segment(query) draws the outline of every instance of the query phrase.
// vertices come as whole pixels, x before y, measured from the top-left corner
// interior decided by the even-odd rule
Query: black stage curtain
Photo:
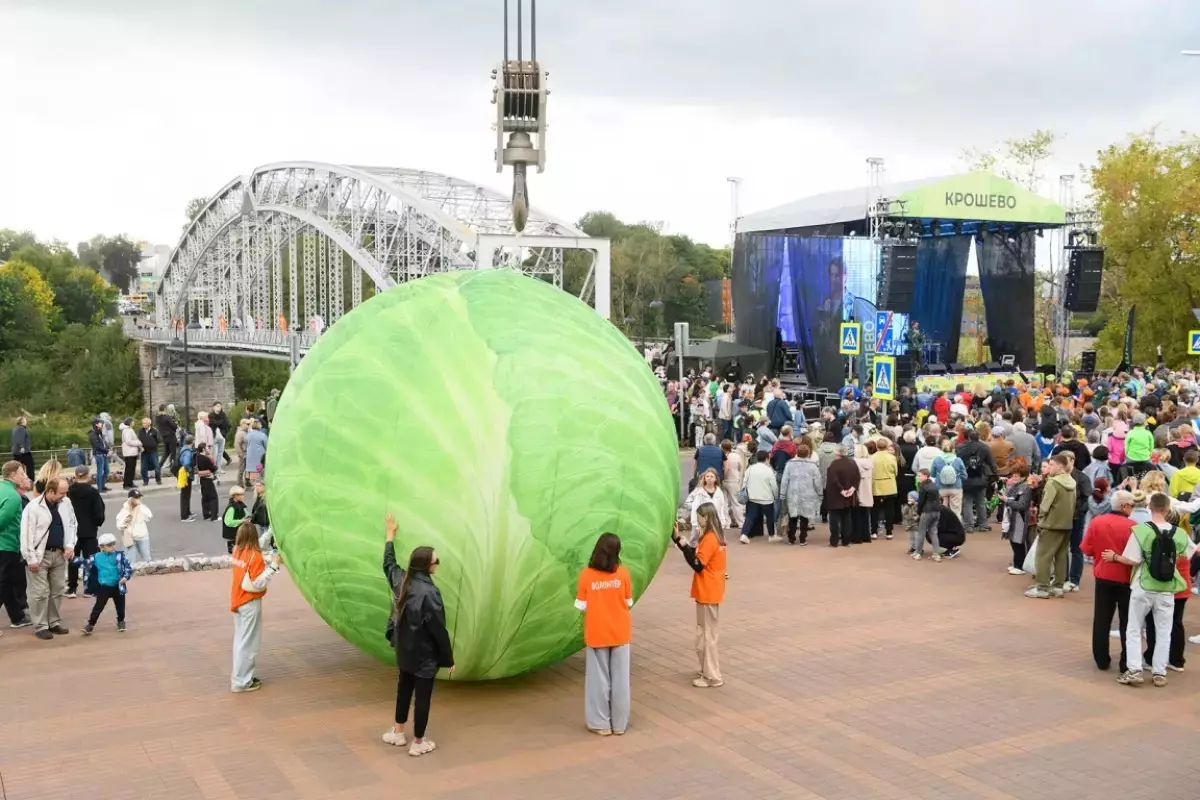
[[[911,320],[919,324],[927,342],[942,344],[942,360],[946,363],[957,362],[963,303],[971,237],[967,234],[922,239],[918,245],[913,297],[911,308]],[[927,362],[934,359],[932,354],[927,354]]]
[[[988,341],[993,359],[998,361],[1003,355],[1013,354],[1019,367],[1030,369],[1036,364],[1034,332],[1035,252],[1035,233],[1026,231],[1015,235],[999,233],[985,236],[983,243],[976,243],[982,296],[984,300],[987,323]]]
[[[785,255],[785,236],[756,233],[737,234],[735,239],[731,287],[736,343],[773,353],[775,347],[781,272]]]

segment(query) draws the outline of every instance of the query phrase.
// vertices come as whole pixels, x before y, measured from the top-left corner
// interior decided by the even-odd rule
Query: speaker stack
[[[1070,251],[1064,307],[1067,311],[1087,313],[1095,312],[1098,308],[1105,251],[1101,248],[1077,248]]]
[[[881,282],[879,287],[877,307],[882,310],[904,313],[910,313],[915,287],[915,277],[917,258],[917,245],[888,244],[883,247]]]

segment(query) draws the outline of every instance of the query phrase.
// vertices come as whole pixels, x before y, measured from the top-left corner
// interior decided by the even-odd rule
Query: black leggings
[[[413,736],[419,740],[424,737],[429,717],[434,678],[422,678],[400,670],[398,680],[395,720],[396,725],[402,726],[407,722],[409,707],[413,701],[415,692],[414,723]]]
[[[1027,543],[1023,541],[1019,543],[1011,540],[1010,541],[1013,557],[1012,566],[1016,569],[1024,571],[1024,563],[1027,553]],[[1027,530],[1026,536],[1030,535]]]

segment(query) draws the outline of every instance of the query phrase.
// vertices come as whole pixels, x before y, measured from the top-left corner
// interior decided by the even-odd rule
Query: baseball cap
[[[100,535],[97,541],[100,546],[115,545],[116,543],[116,539],[114,535],[110,533],[105,533]]]
[[[130,498],[141,498],[143,495],[141,491],[135,488],[129,491],[128,496]]]

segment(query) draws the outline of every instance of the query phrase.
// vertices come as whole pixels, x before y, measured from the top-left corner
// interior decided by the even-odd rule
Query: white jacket
[[[138,456],[141,452],[142,448],[141,443],[135,431],[128,425],[122,423],[119,427],[121,438],[121,448],[123,457]]]
[[[194,445],[198,447],[201,443],[207,445],[209,449],[209,456],[213,455],[211,451],[214,443],[214,436],[212,428],[208,423],[198,419],[195,424],[194,441]]]
[[[30,564],[37,564],[43,560],[52,518],[50,510],[47,506],[44,494],[30,502],[22,512],[20,534],[20,548],[23,559]],[[58,509],[64,528],[64,549],[74,549],[77,539],[77,522],[71,502],[65,497],[58,503]]]
[[[697,509],[705,503],[713,503],[721,524],[725,528],[730,527],[730,516],[723,488],[718,484],[716,491],[711,497],[704,488],[697,486],[690,494],[687,499],[690,509],[690,520],[693,530],[698,529]]]
[[[149,537],[147,524],[153,517],[151,510],[142,503],[133,508],[127,499],[116,516],[116,524],[123,537],[123,546],[127,548],[132,546],[134,540],[143,540]]]

